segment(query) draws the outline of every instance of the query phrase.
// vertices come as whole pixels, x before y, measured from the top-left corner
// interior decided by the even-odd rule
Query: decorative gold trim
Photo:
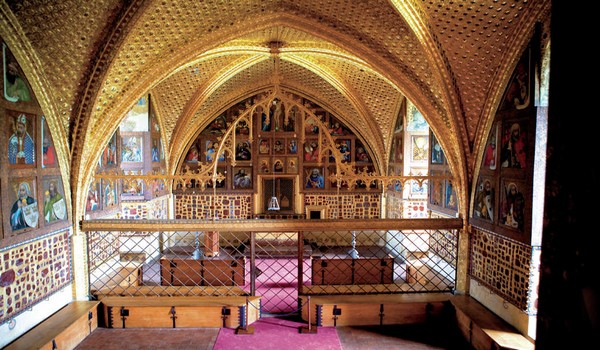
[[[267,219],[255,220],[233,220],[229,219],[217,220],[121,220],[108,219],[86,220],[81,222],[80,227],[81,231],[132,231],[136,232],[145,231],[194,231],[253,232],[278,232],[301,231],[321,231],[374,230],[413,230],[426,229],[430,230],[455,229],[462,229],[464,224],[462,218],[440,218],[436,219],[379,219],[375,220],[357,219],[346,219],[342,220],[332,219],[312,220],[308,219],[288,220],[271,220]]]

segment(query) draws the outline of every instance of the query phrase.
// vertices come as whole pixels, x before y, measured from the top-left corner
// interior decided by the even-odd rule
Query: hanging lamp
[[[276,211],[280,210],[279,202],[275,192],[276,188],[275,183],[275,176],[273,160],[273,149],[272,151],[273,143],[273,131],[272,126],[270,131],[271,135],[271,161],[272,183],[272,195],[269,201],[268,207],[268,211]],[[279,41],[269,43],[274,62],[274,86],[275,84],[274,93],[275,97],[279,92],[279,56],[278,58],[280,43]],[[280,102],[275,98],[272,103],[275,105]],[[273,123],[273,120],[270,120],[270,123]]]

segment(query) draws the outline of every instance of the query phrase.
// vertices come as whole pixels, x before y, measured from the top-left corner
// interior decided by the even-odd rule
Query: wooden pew
[[[233,286],[245,284],[245,258],[233,259],[201,259],[197,260],[193,259],[177,258],[162,258],[160,261],[161,285],[166,286],[170,285],[179,286]]]
[[[356,259],[346,258],[316,258],[312,260],[312,285],[339,285],[362,284],[386,284],[393,283],[394,263],[394,259],[390,257],[386,258],[360,258]]]
[[[304,295],[300,296],[303,307],[301,311],[302,320],[308,321],[308,313],[311,312],[311,322],[318,326],[328,327],[333,326],[356,326],[379,325],[408,324],[424,323],[431,317],[439,316],[447,303],[453,296],[448,293],[443,294],[437,293],[416,293],[412,294],[382,294],[360,295],[318,295],[311,296],[309,310],[308,305],[308,296]]]
[[[455,296],[451,301],[456,311],[456,320],[459,328],[462,334],[471,344],[477,350],[486,350],[490,349],[503,350],[532,350],[536,347],[533,342],[523,335],[516,329],[470,296]]]
[[[73,349],[88,335],[98,327],[98,301],[75,301],[68,304],[50,316],[30,330],[6,346],[4,350],[20,350],[41,349],[45,350],[60,349]]]
[[[117,286],[125,287],[134,286],[138,286],[142,284],[143,277],[142,274],[142,268],[140,265],[128,264],[123,264],[122,266],[118,266],[110,273],[106,273],[99,279],[92,282],[90,288],[93,294],[96,290],[116,287]]]
[[[146,296],[122,297],[112,296],[100,299],[104,313],[104,325],[108,328],[191,328],[199,327],[220,328],[234,328],[251,324],[260,317],[260,296],[193,296],[175,297]]]

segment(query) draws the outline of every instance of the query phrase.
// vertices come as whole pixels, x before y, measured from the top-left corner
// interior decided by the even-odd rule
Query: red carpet
[[[256,280],[256,295],[261,296],[261,312],[269,314],[289,314],[298,312],[298,262],[296,258],[256,258],[256,266],[260,273]],[[310,260],[305,258],[304,265],[304,283],[310,283]],[[250,264],[248,260],[246,267],[246,284],[243,289],[250,291]]]
[[[308,324],[271,317],[264,317],[249,325],[254,328],[254,334],[236,334],[235,329],[224,328],[220,329],[213,350],[233,350],[237,349],[252,350],[266,350],[270,349],[277,350],[300,350],[304,349],[309,350],[342,350],[341,344],[335,327],[317,327],[317,333],[300,333],[299,328]]]

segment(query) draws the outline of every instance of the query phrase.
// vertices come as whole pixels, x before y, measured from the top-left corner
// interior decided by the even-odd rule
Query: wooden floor
[[[427,324],[408,325],[364,326],[359,327],[349,326],[336,327],[343,350],[395,349],[412,350],[469,350],[473,349],[460,335],[454,326],[438,322],[432,322]],[[224,349],[214,349],[219,330],[215,328],[197,329],[116,329],[98,328],[79,345],[76,350],[90,350],[101,349],[105,350],[118,349],[123,350],[152,349],[156,350],[165,349],[180,349],[185,350],[190,349],[222,350]],[[295,348],[291,345],[285,350],[292,350]],[[251,337],[261,337],[258,333]]]

